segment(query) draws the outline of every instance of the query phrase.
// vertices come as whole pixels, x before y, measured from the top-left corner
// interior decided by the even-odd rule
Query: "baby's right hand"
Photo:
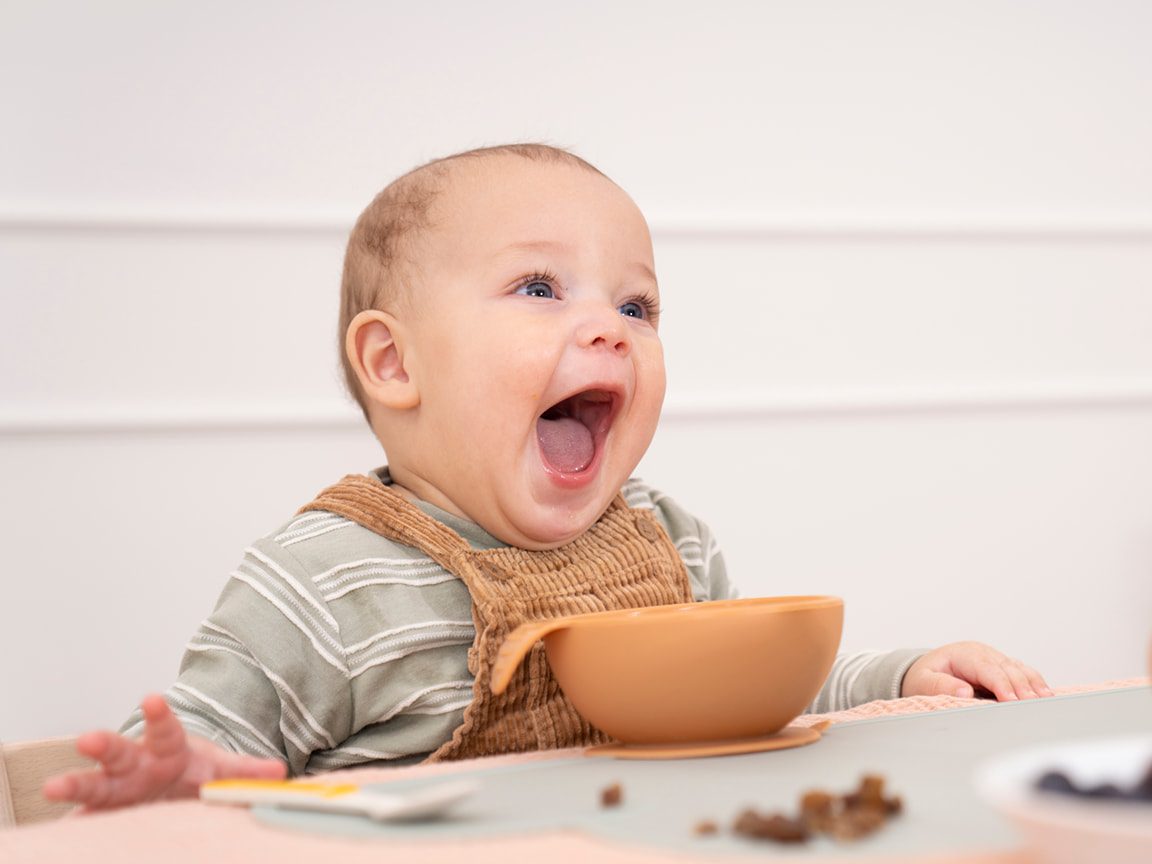
[[[87,811],[120,807],[153,800],[197,796],[201,783],[224,778],[251,778],[282,779],[286,773],[286,766],[278,760],[244,756],[230,752],[207,740],[189,737],[161,695],[149,695],[142,703],[145,725],[142,740],[132,739],[109,732],[89,732],[77,739],[77,752],[100,763],[99,768],[55,776],[46,781],[42,792],[48,800],[76,802]]]

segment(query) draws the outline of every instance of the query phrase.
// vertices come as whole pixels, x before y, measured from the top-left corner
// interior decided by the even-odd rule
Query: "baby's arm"
[[[48,800],[76,802],[89,810],[114,808],[155,800],[196,796],[200,785],[211,780],[233,777],[279,779],[286,775],[286,765],[277,759],[263,759],[232,753],[207,740],[188,735],[161,695],[150,695],[143,700],[144,730],[142,739],[137,740],[106,731],[88,732],[77,740],[77,752],[98,762],[97,769],[64,774],[51,778],[44,784],[43,793]]]
[[[990,693],[999,701],[1012,701],[1053,695],[1043,677],[1034,669],[1013,658],[1008,657],[990,646],[977,642],[958,642],[945,645],[924,654],[909,669],[902,681],[901,696],[928,695],[948,695],[970,699],[978,690]]]

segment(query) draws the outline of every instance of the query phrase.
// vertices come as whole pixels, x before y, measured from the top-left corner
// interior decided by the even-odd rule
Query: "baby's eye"
[[[516,293],[532,297],[536,297],[548,299],[554,298],[555,294],[551,285],[544,281],[534,280],[518,287]]]
[[[646,317],[647,311],[643,305],[638,302],[630,301],[620,306],[618,310],[623,316],[641,319]]]
[[[626,302],[618,307],[618,312],[624,316],[652,322],[658,317],[659,312],[655,300],[643,296]]]

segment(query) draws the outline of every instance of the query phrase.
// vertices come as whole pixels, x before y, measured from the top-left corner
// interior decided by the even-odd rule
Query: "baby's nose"
[[[625,356],[631,351],[631,340],[627,324],[623,317],[616,309],[602,306],[591,310],[579,325],[577,337],[581,347],[604,348]]]

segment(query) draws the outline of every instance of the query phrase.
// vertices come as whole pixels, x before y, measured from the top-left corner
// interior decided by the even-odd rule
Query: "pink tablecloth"
[[[380,842],[308,835],[279,830],[261,824],[243,809],[204,805],[196,800],[153,804],[104,814],[69,817],[56,822],[0,831],[0,862],[7,864],[50,864],[54,862],[159,862],[163,864],[249,864],[257,855],[263,860],[379,864],[385,860],[482,864],[486,862],[537,861],[553,864],[593,861],[603,864],[650,864],[663,861],[692,862],[718,859],[671,855],[663,851],[615,846],[592,837],[571,833],[554,833],[454,841]],[[849,711],[802,717],[796,722],[807,726],[824,720],[833,723],[970,706],[980,701],[942,697],[919,697],[871,703]],[[396,769],[366,768],[334,773],[324,779],[352,778],[361,783],[381,782],[390,778],[447,774],[476,767],[475,761]],[[976,857],[945,855],[914,859],[930,864],[1027,864],[1022,850]],[[484,759],[485,766],[570,757],[580,751],[555,751]],[[1056,691],[1069,693],[1147,684],[1147,678]],[[829,864],[844,858],[804,859],[809,862]],[[851,861],[868,864],[869,859],[854,856]],[[724,862],[740,860],[725,855]]]

